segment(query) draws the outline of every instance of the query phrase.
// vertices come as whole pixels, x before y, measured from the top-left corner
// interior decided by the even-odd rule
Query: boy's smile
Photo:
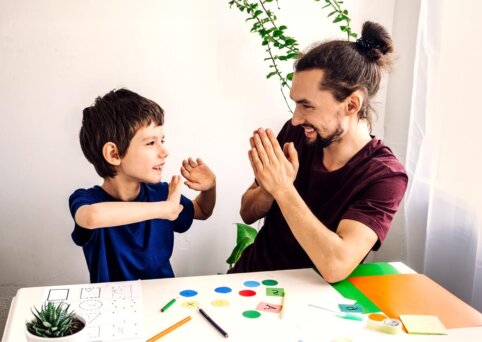
[[[156,166],[154,166],[154,169],[160,171],[162,171],[163,165],[166,163],[161,163],[163,164],[160,164]]]

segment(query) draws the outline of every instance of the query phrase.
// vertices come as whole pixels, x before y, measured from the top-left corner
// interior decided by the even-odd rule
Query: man
[[[271,130],[259,129],[252,135],[249,156],[256,180],[243,195],[240,214],[248,225],[265,216],[265,223],[253,244],[246,249],[238,262],[229,272],[240,272],[315,267],[328,282],[335,282],[346,278],[371,250],[378,250],[386,235],[392,219],[405,192],[408,180],[404,167],[383,143],[371,135],[370,99],[378,92],[382,72],[391,66],[392,41],[385,29],[378,24],[367,22],[363,25],[362,36],[357,42],[333,41],[320,44],[303,55],[296,63],[290,96],[297,105],[292,120],[286,123],[276,139]]]

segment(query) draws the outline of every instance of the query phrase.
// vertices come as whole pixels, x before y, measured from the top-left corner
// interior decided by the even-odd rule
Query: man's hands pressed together
[[[272,131],[268,129],[259,128],[250,139],[251,149],[249,152],[249,159],[254,172],[255,177],[261,187],[274,198],[290,190],[294,190],[293,183],[296,177],[299,167],[298,156],[296,150],[292,142],[285,143],[282,150],[278,141]]]

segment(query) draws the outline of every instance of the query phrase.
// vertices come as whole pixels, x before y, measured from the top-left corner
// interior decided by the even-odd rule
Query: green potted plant
[[[60,303],[47,302],[43,303],[39,311],[36,307],[31,310],[34,318],[26,322],[26,333],[27,341],[51,341],[52,339],[56,341],[81,341],[86,339],[86,320],[73,311],[69,311],[70,304],[61,302]]]

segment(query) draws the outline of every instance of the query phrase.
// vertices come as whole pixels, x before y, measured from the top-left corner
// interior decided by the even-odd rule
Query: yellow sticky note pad
[[[427,315],[399,315],[400,318],[409,334],[448,334],[447,330],[440,320],[437,316]]]

